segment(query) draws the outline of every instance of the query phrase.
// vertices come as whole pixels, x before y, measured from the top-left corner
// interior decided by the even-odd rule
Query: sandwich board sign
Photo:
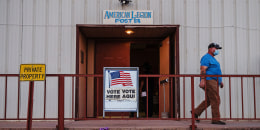
[[[139,77],[139,68],[137,67],[104,67],[103,74],[104,72],[103,85],[103,119],[105,116],[105,112],[137,112],[137,118],[139,115],[139,109],[138,111],[139,105],[139,99],[138,95],[139,91],[139,85],[138,81]]]

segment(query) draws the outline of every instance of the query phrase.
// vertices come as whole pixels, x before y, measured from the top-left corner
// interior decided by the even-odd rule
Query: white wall
[[[47,73],[68,74],[75,74],[76,42],[76,24],[102,24],[102,14],[103,10],[139,10],[153,10],[154,14],[154,24],[180,24],[180,74],[199,74],[200,58],[207,52],[207,45],[211,42],[218,42],[223,48],[220,55],[216,57],[220,62],[224,74],[260,74],[260,52],[258,51],[260,47],[260,0],[133,0],[129,6],[122,7],[117,0],[0,0],[0,74],[15,74],[19,73],[19,65],[29,63],[44,63],[47,67]],[[57,107],[57,79],[47,78],[47,92],[53,93],[47,96],[46,110],[48,113],[47,117],[57,117],[57,109],[50,109],[54,106]],[[232,96],[232,109],[234,117],[241,117],[239,104],[241,103],[239,84],[241,79],[232,79],[232,92],[237,93]],[[42,117],[43,108],[42,103],[43,99],[42,94],[44,87],[40,81],[37,85],[35,93],[35,107],[34,117]],[[229,112],[229,101],[228,86],[220,91],[221,99],[221,115],[228,118]],[[28,83],[21,83],[21,109],[20,116],[25,118],[26,114],[27,104]],[[244,80],[244,101],[252,100],[252,84],[251,80]],[[17,95],[17,79],[10,78],[8,81],[8,94]],[[196,106],[204,99],[202,90],[196,87]],[[8,117],[15,117],[15,114],[9,112],[17,110],[16,104],[8,104]],[[190,102],[186,100],[185,116],[190,116]],[[251,113],[252,107],[244,107],[247,117],[252,117]],[[186,99],[189,99],[190,89],[186,89]],[[3,106],[4,97],[0,96],[0,106]],[[17,102],[17,98],[8,98],[8,102],[12,101]],[[5,78],[0,78],[0,85],[4,84]],[[66,87],[66,94],[70,94],[69,87]],[[259,85],[256,85],[256,92],[260,91]],[[256,109],[260,109],[260,104],[258,100]],[[66,84],[72,84],[71,80],[66,80]],[[224,79],[226,87],[228,85],[228,80]],[[252,106],[251,102],[247,102],[246,106]],[[4,117],[0,108],[0,118]],[[197,87],[199,81],[197,78],[195,84]],[[182,83],[181,81],[181,95],[182,97]],[[260,118],[260,111],[256,114]],[[190,84],[187,78],[186,85]],[[259,78],[255,82],[259,84]],[[259,94],[256,99],[260,99]],[[180,109],[183,110],[183,104]],[[1,95],[4,91],[0,91]],[[181,111],[182,116],[184,111]]]

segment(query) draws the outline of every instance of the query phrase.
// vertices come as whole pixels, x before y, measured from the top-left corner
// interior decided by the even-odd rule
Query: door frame
[[[170,45],[169,49],[170,53],[169,60],[170,61],[169,66],[170,73],[174,73],[176,75],[180,74],[179,71],[180,71],[179,64],[179,29],[180,25],[102,25],[82,24],[77,24],[76,27],[76,64],[75,69],[76,74],[79,74],[79,64],[80,60],[79,58],[80,56],[79,51],[80,53],[79,46],[79,35],[82,34],[81,28],[85,28],[89,27],[93,28],[98,27],[96,28],[105,27],[109,27],[116,28],[121,27],[119,28],[126,27],[134,27],[153,28],[168,28],[175,29],[174,33],[170,34],[167,35],[170,36]],[[176,114],[177,112],[178,118],[180,117],[180,83],[179,78],[176,78],[175,82],[174,80],[174,85],[177,86],[175,90],[178,90],[176,91],[175,92],[175,101],[171,100],[172,98],[173,100],[172,96],[170,99],[170,104],[171,104],[170,108],[171,110],[170,111],[172,114],[174,110]],[[78,110],[79,106],[79,78],[76,78],[76,80],[75,85],[76,83],[75,92],[75,117],[78,118],[79,116]],[[172,49],[171,45],[174,45],[174,52],[172,52],[171,47]],[[170,67],[172,66],[172,63],[174,67]],[[173,61],[170,59],[174,59]],[[87,112],[87,108],[86,106],[86,110]],[[175,103],[173,106],[174,101]],[[87,38],[87,37],[88,36],[84,37]]]

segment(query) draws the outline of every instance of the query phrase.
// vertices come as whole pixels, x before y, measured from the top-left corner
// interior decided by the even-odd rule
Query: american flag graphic
[[[124,86],[133,86],[131,78],[130,73],[129,73],[122,71],[115,71],[117,72],[112,72],[110,73],[111,77],[111,86],[118,85],[120,84]]]

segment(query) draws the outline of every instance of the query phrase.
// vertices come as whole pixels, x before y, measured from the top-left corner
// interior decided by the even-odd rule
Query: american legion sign
[[[103,24],[153,24],[153,11],[149,10],[104,10],[103,13]]]

